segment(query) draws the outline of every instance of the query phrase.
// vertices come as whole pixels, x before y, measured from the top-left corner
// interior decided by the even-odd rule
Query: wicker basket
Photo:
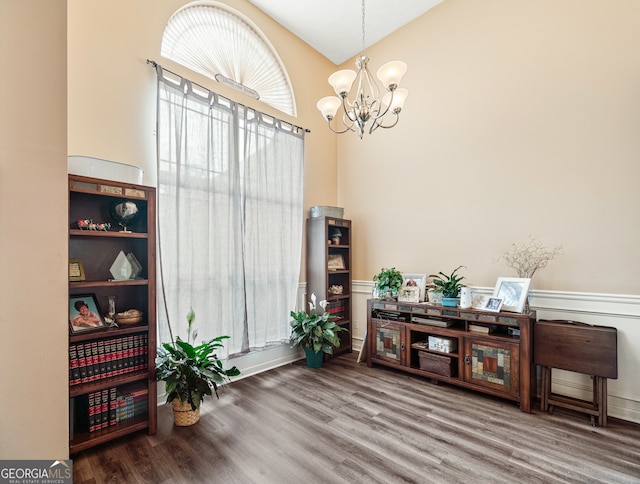
[[[440,375],[451,377],[452,375],[452,359],[449,357],[437,355],[419,350],[419,357],[420,369],[423,370]]]
[[[199,422],[200,412],[199,406],[195,411],[191,409],[191,405],[188,401],[182,402],[177,398],[172,401],[173,412],[174,416],[174,421],[175,425],[180,426],[189,426]]]

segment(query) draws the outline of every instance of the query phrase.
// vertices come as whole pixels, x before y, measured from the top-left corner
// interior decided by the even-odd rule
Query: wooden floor
[[[199,424],[184,428],[173,426],[170,406],[160,407],[158,433],[152,437],[143,432],[73,456],[74,483],[342,483],[574,483],[640,483],[640,426],[610,418],[608,428],[592,428],[586,415],[558,409],[552,415],[540,413],[538,405],[532,414],[521,413],[515,403],[393,371],[356,363],[355,354],[338,357],[315,371],[299,362],[234,382],[223,391],[219,401],[206,400]]]

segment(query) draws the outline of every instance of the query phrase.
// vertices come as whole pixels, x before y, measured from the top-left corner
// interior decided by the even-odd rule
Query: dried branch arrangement
[[[539,241],[530,235],[528,242],[518,243],[514,243],[512,249],[506,252],[496,260],[504,259],[507,266],[515,271],[520,278],[531,278],[535,273],[538,270],[546,267],[550,261],[563,253],[561,246],[551,247],[546,247]]]

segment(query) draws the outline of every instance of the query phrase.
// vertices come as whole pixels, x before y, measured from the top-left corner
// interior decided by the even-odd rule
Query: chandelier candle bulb
[[[335,115],[341,104],[340,99],[334,96],[328,96],[319,100],[317,104],[317,108],[322,112],[323,117],[329,121],[331,121]]]
[[[394,90],[395,88],[400,82],[407,70],[407,64],[401,61],[391,61],[383,65],[378,69],[377,74],[378,79],[379,79],[384,87],[388,90]]]
[[[341,97],[345,97],[348,94],[357,75],[355,71],[351,70],[341,70],[332,74],[328,79],[329,84],[332,85],[337,95]]]
[[[390,111],[395,114],[400,112],[404,104],[405,99],[408,95],[408,90],[403,88],[399,88],[392,92],[387,92],[383,97],[382,101],[383,105],[388,106]]]

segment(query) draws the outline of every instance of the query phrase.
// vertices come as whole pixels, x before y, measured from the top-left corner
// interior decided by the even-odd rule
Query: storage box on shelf
[[[315,294],[318,301],[327,300],[326,310],[336,316],[339,324],[348,330],[339,333],[341,345],[333,351],[335,355],[352,351],[352,307],[351,286],[352,282],[351,263],[351,221],[334,217],[318,216],[307,219],[307,300],[311,294]]]
[[[524,412],[531,412],[531,399],[535,392],[535,372],[532,360],[532,335],[535,313],[521,314],[504,312],[490,313],[472,309],[449,308],[427,303],[409,303],[371,299],[367,302],[369,346],[367,361],[369,367],[375,364],[397,368],[418,375],[517,401]],[[469,330],[473,325],[488,329],[475,331]]]
[[[154,434],[157,428],[156,411],[155,359],[156,337],[155,237],[156,197],[155,188],[69,174],[69,259],[81,262],[84,274],[69,283],[69,298],[87,295],[95,301],[102,316],[108,312],[110,299],[116,302],[118,312],[134,309],[140,311],[142,316],[119,326],[108,325],[88,331],[70,331],[69,345],[70,455],[74,453],[142,429]],[[119,225],[109,216],[114,204],[123,200],[134,201],[138,214],[124,227]],[[121,253],[131,255],[125,258],[136,265],[130,272],[126,266],[114,275],[116,261],[124,260]],[[79,221],[88,220],[95,224],[110,223],[111,227],[102,226],[102,230],[90,230]],[[118,415],[119,406],[124,408]]]

